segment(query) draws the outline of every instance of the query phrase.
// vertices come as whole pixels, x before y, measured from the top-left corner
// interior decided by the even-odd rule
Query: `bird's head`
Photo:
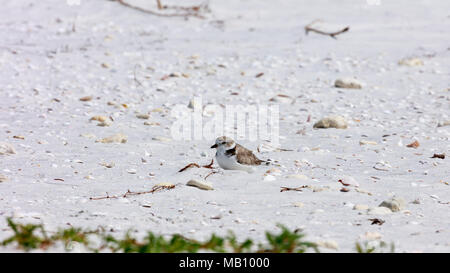
[[[216,138],[215,144],[210,147],[212,148],[223,149],[227,150],[233,148],[235,145],[235,143],[233,139],[229,137],[223,136]]]

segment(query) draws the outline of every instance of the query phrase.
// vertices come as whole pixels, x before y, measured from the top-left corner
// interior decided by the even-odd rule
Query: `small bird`
[[[261,163],[269,164],[269,161],[264,161],[257,158],[253,153],[253,152],[238,144],[231,138],[224,136],[217,138],[214,145],[211,146],[211,148],[217,148],[216,159],[220,167],[226,170],[241,170],[249,172],[253,172],[254,170],[252,166],[261,165]]]

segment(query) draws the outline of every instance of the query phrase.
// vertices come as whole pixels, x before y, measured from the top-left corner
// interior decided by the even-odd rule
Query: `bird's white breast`
[[[222,152],[218,151],[216,154],[216,159],[220,167],[226,170],[241,170],[249,172],[253,172],[254,171],[252,167],[250,166],[246,166],[239,163],[238,163],[235,155],[230,157],[226,155]]]

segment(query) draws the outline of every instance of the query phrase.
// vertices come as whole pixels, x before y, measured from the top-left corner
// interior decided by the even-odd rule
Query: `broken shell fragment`
[[[78,100],[83,101],[91,101],[93,98],[93,96],[85,96],[83,97],[82,97]]]
[[[282,94],[278,94],[270,99],[269,101],[273,102],[282,103],[288,104],[293,102],[293,100],[290,96]]]
[[[162,182],[157,184],[153,187],[175,187],[175,185],[169,182]]]
[[[406,147],[413,148],[417,148],[421,145],[420,144],[417,140],[407,145],[406,146]]]
[[[186,185],[196,187],[203,190],[213,190],[213,188],[211,184],[206,182],[201,182],[197,180],[189,180]]]
[[[127,141],[127,136],[120,133],[102,139],[96,140],[96,142],[105,143],[126,143]]]
[[[7,177],[1,174],[0,175],[0,183],[3,182],[7,181],[9,179]]]
[[[12,145],[8,143],[2,142],[0,142],[0,155],[16,154],[16,151]]]
[[[91,121],[93,120],[101,122],[105,122],[109,120],[109,118],[105,116],[97,115],[90,118],[90,122]]]

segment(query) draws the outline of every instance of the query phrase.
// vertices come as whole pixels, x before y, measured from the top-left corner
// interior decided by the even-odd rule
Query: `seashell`
[[[11,144],[3,142],[0,142],[0,155],[3,155],[16,154],[16,150],[15,149]]]
[[[213,188],[211,184],[206,182],[201,182],[197,180],[189,180],[186,185],[196,187],[203,190],[213,190]]]

